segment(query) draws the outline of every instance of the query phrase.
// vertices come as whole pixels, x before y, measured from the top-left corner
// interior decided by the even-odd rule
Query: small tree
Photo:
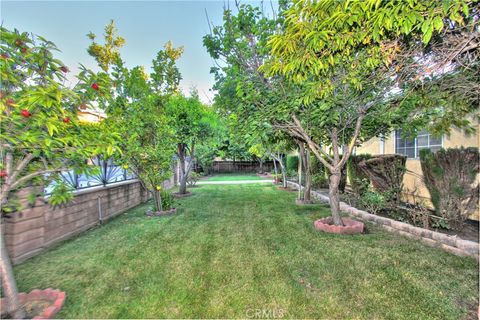
[[[85,69],[79,74],[79,82],[73,90],[64,85],[65,74],[70,71],[62,62],[54,58],[53,52],[57,49],[53,43],[41,37],[9,30],[2,27],[0,47],[1,53],[1,67],[0,120],[2,127],[0,134],[0,179],[2,214],[9,210],[20,209],[11,202],[16,190],[32,184],[41,186],[55,181],[55,187],[49,199],[52,204],[57,204],[71,200],[70,190],[60,177],[60,171],[73,169],[78,172],[88,172],[87,159],[92,156],[111,155],[116,151],[115,142],[115,135],[105,130],[102,124],[94,125],[83,125],[77,119],[76,113],[79,107],[94,100],[101,101],[108,93],[108,79]],[[2,277],[3,292],[8,301],[9,313],[16,318],[24,318],[24,313],[18,301],[16,285],[2,232],[0,269]]]
[[[180,94],[172,95],[167,104],[166,112],[171,126],[173,130],[174,138],[174,142],[176,145],[176,154],[178,158],[180,171],[180,180],[179,193],[184,195],[187,191],[187,180],[190,172],[195,162],[196,152],[196,147],[200,144],[209,141],[214,134],[215,121],[215,117],[212,111],[207,109],[207,107],[201,103],[197,94],[193,93],[191,97],[186,97]]]
[[[117,132],[121,137],[119,145],[122,151],[121,159],[137,176],[145,187],[152,195],[156,211],[162,211],[161,189],[163,184],[172,174],[173,149],[173,131],[169,125],[165,106],[169,95],[177,90],[180,76],[174,62],[180,57],[182,49],[174,49],[170,42],[166,44],[164,50],[160,50],[153,62],[153,73],[149,76],[143,67],[139,66],[129,69],[125,67],[118,50],[126,42],[116,34],[116,30],[112,20],[105,28],[105,43],[101,45],[95,41],[95,35],[90,32],[89,37],[92,41],[88,51],[97,61],[100,67],[108,74],[115,86],[110,100],[105,102],[105,108],[108,116],[105,122],[112,131]]]
[[[123,76],[125,80],[116,87],[124,92],[123,98],[118,98],[109,107],[108,117],[106,121],[111,128],[119,133],[122,138],[120,145],[122,152],[122,161],[127,164],[142,182],[145,188],[152,194],[156,211],[162,211],[161,189],[163,184],[172,174],[173,148],[173,133],[168,124],[162,97],[158,97],[151,88],[147,76],[139,66],[129,70],[123,69]]]

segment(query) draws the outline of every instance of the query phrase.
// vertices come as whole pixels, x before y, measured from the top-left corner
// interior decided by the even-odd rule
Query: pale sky
[[[91,42],[85,35],[91,31],[99,36],[103,31],[104,26],[112,19],[115,21],[119,34],[126,39],[126,44],[120,52],[128,67],[142,65],[149,69],[153,58],[166,42],[171,40],[175,46],[184,46],[184,53],[178,64],[183,77],[181,88],[187,95],[193,85],[197,88],[203,101],[207,103],[213,98],[212,86],[214,81],[213,76],[209,72],[213,63],[202,43],[202,37],[210,32],[205,12],[207,12],[211,22],[217,25],[222,23],[223,8],[226,2],[221,1],[83,1],[0,1],[0,15],[3,26],[11,29],[15,28],[42,36],[55,43],[61,51],[58,56],[70,69],[72,74],[77,73],[79,63],[98,71],[96,63],[85,50]],[[260,1],[250,3],[261,5]],[[98,37],[98,42],[103,38]]]

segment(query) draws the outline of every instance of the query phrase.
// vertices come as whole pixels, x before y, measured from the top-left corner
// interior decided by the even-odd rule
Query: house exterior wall
[[[430,195],[428,190],[423,182],[423,175],[421,167],[420,160],[416,158],[408,158],[406,162],[406,167],[407,171],[404,177],[404,194],[405,200],[414,203],[420,201],[431,207]],[[476,133],[468,136],[459,130],[453,129],[450,135],[443,136],[442,145],[443,148],[474,147],[480,148],[480,124],[476,124]],[[373,155],[384,154],[395,154],[395,139],[394,132],[389,135],[383,141],[379,138],[374,138],[364,142],[361,146],[356,148],[355,154],[369,154]],[[476,212],[471,218],[476,220],[480,220],[480,213]]]

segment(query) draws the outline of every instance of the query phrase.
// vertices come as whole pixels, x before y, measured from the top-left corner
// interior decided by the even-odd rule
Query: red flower
[[[21,111],[22,116],[26,117],[27,118],[31,116],[31,114],[28,110],[24,109]]]
[[[68,67],[64,66],[62,66],[59,68],[62,72],[66,73],[70,71],[69,70]]]
[[[25,54],[28,50],[28,48],[26,47],[22,47],[21,50],[21,52]]]
[[[3,178],[7,176],[7,172],[4,170],[0,170],[0,178]]]
[[[91,86],[91,88],[95,90],[99,90],[99,85],[97,83],[93,83]]]
[[[22,46],[23,45],[23,41],[21,39],[17,39],[16,38],[15,43],[17,46]]]
[[[70,118],[69,117],[65,117],[64,119],[63,117],[63,122],[65,123],[69,123],[70,122]]]

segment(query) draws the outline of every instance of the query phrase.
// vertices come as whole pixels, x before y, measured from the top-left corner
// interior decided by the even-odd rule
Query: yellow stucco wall
[[[408,158],[406,164],[407,171],[404,177],[404,192],[405,200],[413,203],[421,201],[426,205],[431,206],[429,191],[425,186],[422,179],[423,175],[419,159]],[[443,148],[472,147],[480,148],[480,124],[477,124],[476,129],[476,133],[468,136],[463,133],[462,131],[454,129],[449,136],[444,135],[442,144]],[[392,133],[387,137],[383,143],[380,138],[374,138],[365,142],[355,150],[356,154],[364,154],[366,153],[374,155],[383,154],[391,154],[395,153],[395,144],[394,133]],[[476,212],[471,218],[476,220],[480,220],[480,212]]]

